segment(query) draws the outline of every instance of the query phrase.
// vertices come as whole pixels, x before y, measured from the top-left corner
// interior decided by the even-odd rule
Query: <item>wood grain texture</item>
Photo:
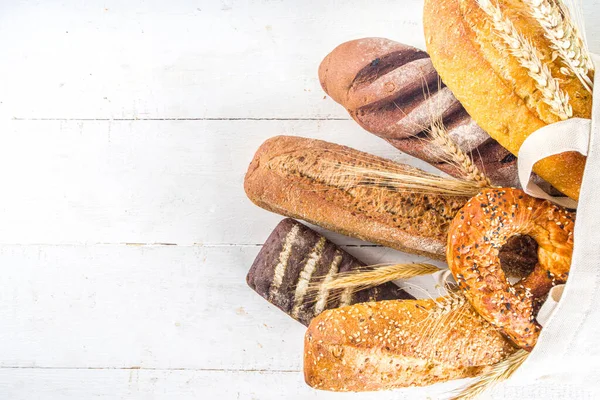
[[[149,368],[186,368],[203,369],[300,370],[305,327],[289,317],[247,287],[245,277],[260,247],[256,246],[243,246],[83,245],[5,245],[0,247],[0,264],[5,266],[0,294],[0,318],[3,328],[0,332],[0,367],[87,368],[120,368],[134,366]],[[399,255],[389,254],[359,251],[369,262],[397,260]],[[351,253],[364,249],[344,248]]]
[[[283,133],[334,141],[428,169],[434,170],[399,152],[378,138],[373,138],[350,121],[19,121],[9,121],[1,124],[6,139],[0,150],[0,169],[11,172],[3,178],[3,190],[19,195],[3,197],[0,209],[0,218],[9,229],[0,230],[0,243],[94,243],[261,244],[280,218],[253,205],[243,192],[243,176],[255,152],[266,138]]]
[[[32,118],[229,118],[236,117],[259,118],[347,118],[343,110],[324,97],[318,81],[317,70],[320,60],[336,45],[351,38],[373,35],[402,37],[408,43],[423,48],[420,0],[383,0],[371,5],[356,0],[345,2],[304,1],[300,4],[287,1],[198,1],[175,0],[168,3],[136,1],[126,2],[112,1],[86,3],[50,1],[41,4],[25,3],[19,6],[4,6],[0,37],[12,38],[3,42],[3,56],[14,61],[0,67],[0,74],[14,78],[3,83],[0,92],[15,94],[4,100],[0,111],[9,117]]]
[[[247,2],[177,0],[168,3],[112,0],[95,3],[47,1],[42,4],[25,2],[20,4],[6,3],[1,6],[0,45],[3,56],[11,61],[0,66],[1,75],[12,78],[0,81],[0,91],[3,95],[0,115],[12,118],[46,118],[137,119],[152,118],[347,118],[345,112],[329,99],[324,99],[316,74],[319,61],[338,44],[351,39],[370,36],[385,37],[425,49],[421,18],[423,0],[379,0],[368,5],[359,0],[340,2],[303,1],[301,5],[284,1],[255,0]],[[584,2],[591,51],[600,52],[598,19],[600,15],[600,0],[588,0]]]
[[[244,286],[244,277],[260,245],[281,218],[254,207],[243,195],[243,175],[256,149],[267,138],[280,134],[307,136],[335,142],[426,168],[359,128],[319,87],[317,72],[319,61],[338,44],[358,37],[381,36],[424,48],[421,20],[422,0],[338,1],[198,1],[47,1],[41,2],[3,2],[0,6],[0,51],[6,61],[0,65],[0,109],[2,190],[0,216],[0,399],[195,399],[203,396],[224,399],[389,398],[389,394],[334,396],[310,390],[302,381],[300,369],[303,328]],[[327,233],[328,237],[368,263],[410,260],[392,250],[364,246],[362,242]],[[502,389],[498,398],[598,398],[592,390],[564,387],[541,391],[531,388]],[[600,52],[600,0],[585,1],[591,50]],[[394,392],[394,399],[436,397],[436,390]]]
[[[445,391],[443,385],[430,388],[430,397],[425,397],[419,389],[405,389],[401,391],[366,394],[333,393],[319,392],[307,387],[297,371],[211,371],[124,369],[114,370],[67,369],[55,370],[31,369],[0,369],[0,397],[15,400],[30,400],[34,398],[50,398],[54,400],[77,400],[90,398],[90,391],[94,393],[94,399],[105,400],[123,399],[132,400],[196,400],[213,394],[221,399],[260,400],[279,400],[283,398],[291,400],[319,399],[330,400],[376,400],[385,399],[392,395],[395,400],[435,399]],[[489,399],[495,400],[508,399],[532,400],[543,399],[568,399],[593,399],[600,394],[592,389],[587,390],[565,385],[563,386],[540,390],[506,387],[494,393]]]

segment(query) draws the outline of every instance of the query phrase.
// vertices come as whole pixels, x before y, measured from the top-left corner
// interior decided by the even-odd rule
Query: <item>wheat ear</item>
[[[311,285],[310,289],[315,290],[322,290],[351,289],[354,291],[358,291],[381,285],[385,283],[400,279],[407,279],[418,276],[431,274],[439,271],[439,267],[424,263],[416,263],[412,264],[377,265],[354,271],[340,273],[334,276],[334,278],[326,281],[319,279]]]
[[[436,305],[428,311],[427,317],[419,322],[420,328],[419,335],[420,339],[415,347],[424,355],[431,360],[433,360],[437,350],[436,346],[432,346],[431,343],[448,341],[448,335],[457,322],[459,322],[471,308],[470,304],[464,296],[458,292],[449,292],[448,295],[434,300]]]
[[[590,70],[593,70],[593,65],[586,47],[577,27],[571,19],[567,9],[562,0],[523,0],[529,7],[530,14],[538,21],[544,30],[546,37],[551,41],[551,46],[558,54],[566,66],[562,71],[566,75],[573,75],[577,77],[585,88],[591,93],[593,89],[593,83],[589,76]]]
[[[515,371],[522,365],[529,355],[529,352],[523,350],[519,350],[514,353],[503,360],[497,363],[486,373],[479,377],[477,381],[463,389],[455,396],[450,400],[467,400],[474,399],[492,387],[510,378]]]
[[[579,32],[583,40],[583,45],[589,55],[589,49],[587,45],[588,44],[586,35],[585,22],[583,7],[583,2],[587,0],[561,0],[557,3],[563,13],[569,17],[570,19],[578,29]],[[593,65],[590,69],[594,69]]]
[[[544,100],[550,107],[553,113],[563,120],[565,120],[572,117],[573,113],[568,94],[561,90],[557,79],[553,77],[547,64],[543,63],[539,52],[528,39],[525,38],[516,28],[510,19],[505,17],[502,11],[498,5],[494,5],[490,0],[476,0],[480,7],[492,20],[494,29],[497,35],[500,36],[508,47],[511,53],[518,61],[523,68],[527,69],[530,77],[535,80],[536,86],[543,96]]]
[[[405,191],[430,195],[435,194],[440,194],[465,197],[473,197],[481,191],[478,185],[468,180],[443,177],[367,154],[363,154],[349,150],[331,150],[330,153],[339,155],[340,161],[334,161],[325,157],[305,158],[301,159],[290,153],[274,157],[267,162],[267,167],[277,173],[286,176],[290,174],[297,175],[313,180],[310,186],[310,190],[324,189],[328,186],[346,190],[357,188],[378,188],[396,192]]]
[[[481,188],[491,187],[492,185],[488,177],[483,173],[479,169],[473,162],[471,158],[451,139],[441,119],[433,122],[429,132],[430,140],[441,149],[448,162],[452,163],[461,171],[461,175],[466,179],[477,184]]]
[[[492,186],[490,181],[487,177],[473,162],[472,158],[467,155],[457,144],[449,134],[444,124],[443,118],[443,114],[433,109],[435,104],[429,90],[429,86],[424,85],[423,93],[425,99],[431,99],[427,103],[429,108],[430,120],[430,125],[423,130],[427,135],[428,140],[435,145],[442,154],[438,156],[445,162],[454,166],[461,173],[461,177],[469,181],[474,182],[481,188],[490,187]],[[438,77],[438,91],[440,91],[442,83]],[[436,151],[431,153],[439,154]]]
[[[331,174],[323,175],[320,179],[329,185],[338,186],[346,189],[356,187],[377,187],[395,191],[409,191],[413,193],[432,194],[439,194],[468,197],[472,197],[478,194],[481,189],[478,184],[471,181],[452,178],[447,178],[416,170],[404,170],[397,168],[388,168],[384,166],[363,166],[344,163],[331,163],[331,167],[335,172]]]

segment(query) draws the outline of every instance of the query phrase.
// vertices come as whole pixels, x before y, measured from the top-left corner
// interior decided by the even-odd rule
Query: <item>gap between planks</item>
[[[127,367],[69,367],[31,366],[0,366],[0,370],[124,370],[147,371],[181,371],[204,372],[231,372],[235,373],[239,372],[246,373],[302,373],[303,371],[299,369],[247,369],[225,368],[159,368],[135,366]]]
[[[207,244],[197,243],[189,244],[167,243],[162,242],[148,243],[131,243],[127,242],[121,243],[117,242],[113,243],[109,242],[87,243],[70,243],[65,243],[0,243],[0,247],[5,246],[26,246],[30,247],[41,246],[50,246],[54,247],[67,246],[117,246],[152,247],[168,246],[189,247],[220,248],[218,247],[262,247],[265,243],[223,243]],[[339,247],[348,248],[388,248],[384,246],[373,244],[338,244]]]
[[[103,122],[120,121],[348,121],[352,118],[328,117],[324,117],[302,118],[304,117],[292,118],[264,117],[233,117],[229,118],[223,117],[191,118],[164,117],[166,118],[29,118],[13,117],[12,120],[17,121],[69,121],[78,122],[99,121]]]

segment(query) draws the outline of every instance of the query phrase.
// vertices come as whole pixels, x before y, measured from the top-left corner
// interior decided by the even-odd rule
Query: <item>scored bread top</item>
[[[339,45],[326,56],[319,67],[319,78],[324,91],[344,107],[356,122],[367,131],[380,137],[402,151],[429,163],[452,176],[464,178],[464,171],[448,158],[453,156],[431,136],[432,125],[443,125],[448,136],[464,154],[466,158],[472,159],[479,170],[484,171],[493,185],[505,187],[519,186],[516,158],[475,123],[449,89],[441,81],[428,55],[419,49],[383,38],[367,37],[346,42]]]
[[[364,83],[370,80],[375,80],[396,69],[398,64],[402,65],[414,62],[420,65],[419,60],[423,60],[423,69],[419,69],[420,75],[416,77],[410,76],[402,78],[402,84],[392,84],[389,79],[381,83],[388,89],[389,97],[397,96],[399,91],[412,91],[421,89],[424,82],[431,83],[437,79],[437,75],[431,66],[428,66],[428,56],[425,52],[409,46],[383,38],[368,38],[368,40],[358,40],[345,43],[337,47],[334,54],[329,54],[322,62],[319,67],[319,78],[325,92],[337,102],[344,105],[348,109],[355,109],[370,104],[375,96],[372,89],[365,91]],[[369,79],[369,75],[376,75],[370,79]],[[412,89],[407,89],[408,85]]]
[[[435,67],[444,81],[478,124],[507,149],[516,155],[525,139],[538,128],[562,120],[545,101],[529,70],[520,65],[496,30],[491,19],[475,0],[425,0],[424,21],[427,48]],[[492,1],[493,5],[499,4],[504,16],[512,21],[517,30],[537,49],[542,61],[557,80],[562,91],[568,95],[573,117],[589,118],[591,111],[591,96],[577,78],[561,74],[561,59],[553,59],[550,43],[538,22],[530,16],[523,2],[515,0],[505,0],[500,2]],[[584,157],[576,153],[570,152],[548,158],[536,164],[535,171],[559,190],[573,199],[578,198],[585,161]]]

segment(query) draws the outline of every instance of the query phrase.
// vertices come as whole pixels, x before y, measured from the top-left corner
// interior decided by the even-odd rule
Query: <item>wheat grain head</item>
[[[490,370],[479,377],[476,382],[460,390],[460,392],[455,396],[450,399],[452,400],[468,400],[477,398],[479,396],[496,385],[510,378],[513,374],[525,361],[529,355],[529,352],[523,350],[519,350],[493,366]]]
[[[395,280],[412,278],[418,276],[431,274],[439,271],[439,268],[434,265],[423,263],[407,264],[377,265],[362,268],[358,270],[340,273],[336,274],[333,278],[324,277],[318,278],[309,285],[309,293],[313,294],[324,290],[335,293],[337,291],[349,289],[352,293],[378,286]]]
[[[508,48],[510,54],[516,58],[521,66],[527,70],[529,75],[536,83],[536,87],[542,94],[544,102],[549,105],[552,112],[562,120],[565,120],[573,116],[573,111],[569,101],[569,95],[561,89],[558,80],[552,74],[547,64],[543,62],[540,54],[533,44],[520,33],[509,18],[505,17],[503,12],[498,5],[489,0],[477,0],[478,5],[491,19],[494,31],[504,42]]]
[[[566,75],[572,75],[578,78],[586,90],[591,93],[593,88],[593,83],[589,75],[593,68],[590,56],[583,39],[575,23],[571,18],[568,12],[566,5],[560,0],[524,0],[532,17],[537,20],[542,27],[546,36],[551,43],[552,49],[556,51],[562,60],[566,67],[560,70]]]

